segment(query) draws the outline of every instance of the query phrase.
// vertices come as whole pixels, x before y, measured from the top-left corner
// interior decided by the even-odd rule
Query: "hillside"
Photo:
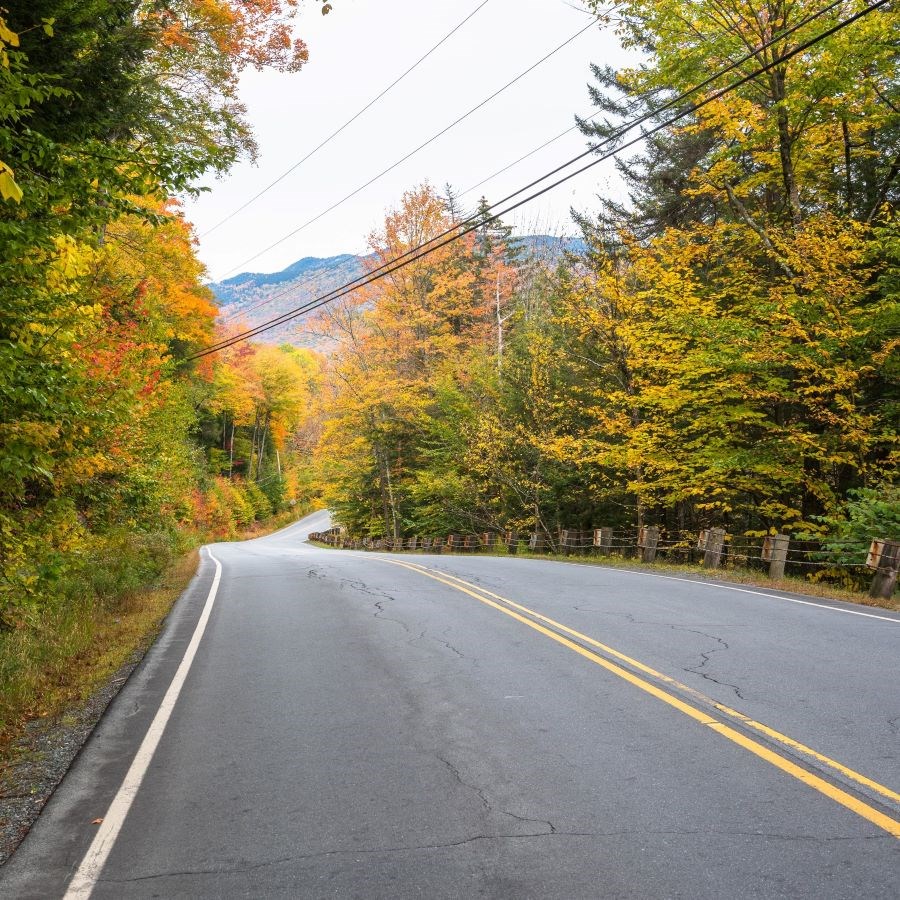
[[[248,327],[255,327],[298,307],[361,276],[366,270],[366,257],[348,254],[342,254],[326,258],[303,257],[279,272],[271,273],[242,273],[222,281],[210,284],[220,308],[222,319]],[[518,239],[526,255],[544,259],[552,265],[567,251],[581,253],[585,247],[579,239],[545,235],[528,235]],[[299,317],[258,336],[259,341],[273,344],[290,343],[302,346],[319,347],[322,339],[306,329],[307,316]]]

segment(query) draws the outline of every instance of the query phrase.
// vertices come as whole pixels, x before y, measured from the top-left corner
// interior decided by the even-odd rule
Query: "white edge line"
[[[614,566],[594,565],[557,560],[542,560],[529,557],[528,559],[538,562],[551,562],[574,567],[579,567],[608,572],[612,571],[639,576],[643,576],[675,581],[708,587],[719,588],[763,597],[772,600],[779,600],[812,607],[826,611],[841,613],[885,621],[900,625],[900,618],[896,618],[853,610],[771,593],[742,588],[719,581],[706,581],[622,568]],[[448,558],[456,558],[455,554]],[[498,558],[485,556],[484,558]]]
[[[900,625],[900,619],[832,606],[817,602],[803,600],[796,598],[738,587],[717,581],[706,581],[621,568],[610,566],[594,566],[582,563],[564,563],[572,566],[620,572],[628,574],[672,580],[709,587],[720,588],[759,596],[774,600],[782,600],[793,603],[810,606],[823,610],[876,619]]]
[[[639,576],[643,576],[671,580],[708,587],[724,589],[763,597],[773,600],[780,600],[834,612],[847,614],[891,622],[900,625],[900,618],[896,618],[837,607],[817,602],[803,600],[796,598],[738,587],[733,585],[718,581],[706,581],[622,568],[614,566],[594,565],[557,560],[545,560],[529,558],[537,562],[553,562],[574,567],[579,567],[608,572],[612,571]]]
[[[216,566],[215,575],[204,607],[184,656],[154,717],[127,773],[108,809],[91,844],[69,884],[63,900],[87,900],[91,895],[149,766],[187,677],[206,627],[216,597],[222,574],[222,565],[207,547],[206,551]]]

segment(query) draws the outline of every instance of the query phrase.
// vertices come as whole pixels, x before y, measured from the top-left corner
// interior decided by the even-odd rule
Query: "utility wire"
[[[750,50],[741,57],[718,71],[699,84],[622,126],[599,143],[589,147],[586,151],[488,207],[490,209],[506,202],[601,148],[611,143],[644,122],[677,105],[688,97],[709,85],[811,22],[841,5],[844,0],[834,0],[829,5],[799,21],[762,44]],[[408,251],[356,280],[367,278],[384,266],[400,260],[432,242],[451,234],[473,220],[470,218],[457,223],[419,246]],[[252,311],[291,294],[296,288],[288,288],[260,302],[245,312]],[[490,179],[486,179],[464,193],[467,193]],[[536,152],[549,144],[552,140],[531,152]],[[489,178],[495,177],[507,169],[502,169]],[[520,158],[519,162],[531,155],[530,153]],[[333,289],[340,290],[352,283]],[[577,124],[568,130],[578,127]],[[321,283],[319,278],[315,283]]]
[[[286,323],[300,315],[314,310],[359,288],[379,280],[460,238],[480,227],[503,216],[639,142],[725,95],[783,62],[795,56],[877,8],[886,4],[890,0],[879,1],[764,65],[651,129],[590,163],[495,214],[487,217],[476,216],[455,225],[443,233],[391,260],[367,274],[312,301],[245,332],[224,340],[191,358],[207,355]],[[612,142],[624,132],[615,134],[530,184],[488,208],[493,209],[591,153],[599,147]],[[639,122],[661,111],[655,110],[625,127],[624,131],[631,130]],[[794,28],[783,33],[763,46],[770,46],[803,23],[798,23]],[[668,106],[699,89],[698,86],[669,102]],[[822,15],[830,7],[816,15]]]
[[[462,191],[459,195],[461,197],[468,194],[512,168],[546,147],[560,139],[571,132],[579,128],[578,124],[571,126],[527,153],[468,188]],[[590,114],[584,119],[594,118]]]
[[[243,333],[224,340],[194,356],[206,355],[247,339],[316,309],[363,286],[373,283],[462,237],[484,224],[494,221],[596,165],[610,158],[728,93],[777,65],[810,47],[871,11],[885,4],[890,0],[880,1],[811,39],[713,94],[623,145],[494,215],[484,218],[477,216],[456,224],[443,233],[391,260],[367,274],[301,306]],[[611,142],[650,116],[657,115],[660,110],[656,110],[643,116],[617,133],[499,202],[491,205],[489,210],[496,207],[593,152],[600,146]],[[665,105],[672,105],[684,96],[698,90],[699,85]],[[777,38],[772,39],[765,47],[784,37],[789,32],[784,32]],[[469,222],[475,223],[464,227]]]
[[[364,276],[252,329],[221,341],[187,358],[196,359],[227,348],[287,322],[298,316],[316,309],[365,285],[371,284],[461,238],[487,223],[494,221],[641,141],[733,91],[762,74],[796,56],[872,12],[887,4],[891,0],[877,0],[863,9],[731,83],[698,103],[692,105],[633,139],[491,216],[476,216],[457,225],[443,234],[424,243],[391,260]],[[591,148],[529,185],[490,207],[492,210],[503,203],[595,151],[597,147]],[[797,28],[799,24],[763,45],[768,47]],[[676,102],[699,89],[699,85],[670,102]],[[616,139],[618,133],[605,140],[604,144]],[[636,121],[625,130],[635,128]],[[749,54],[754,55],[760,51],[761,47]],[[819,15],[838,4],[834,3]]]
[[[323,148],[387,94],[428,58],[489,2],[489,0],[483,0],[480,4],[434,45],[410,67],[336,130],[274,180],[244,203],[198,236],[202,238],[208,236],[252,204]]]
[[[355,196],[425,148],[487,104],[553,56],[586,31],[596,25],[595,20],[589,23],[514,78],[401,158],[327,208],[279,239],[225,272],[222,279],[243,267],[302,231]]]

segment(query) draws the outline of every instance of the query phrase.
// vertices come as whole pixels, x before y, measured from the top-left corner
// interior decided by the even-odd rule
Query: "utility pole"
[[[503,316],[501,310],[500,283],[500,272],[498,268],[496,275],[496,288],[495,297],[496,311],[497,333],[497,364],[498,374],[502,372],[502,363],[504,347],[503,327],[505,322],[511,317],[512,311]]]

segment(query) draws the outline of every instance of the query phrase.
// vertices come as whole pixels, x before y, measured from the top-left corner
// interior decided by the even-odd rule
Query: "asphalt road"
[[[304,537],[323,526],[326,514],[317,514],[273,536],[239,544],[216,544],[172,614],[160,639],[114,702],[27,839],[0,873],[1,897],[192,898],[546,898],[899,897],[900,891],[900,650],[900,615],[880,610],[599,567],[520,559],[355,553],[310,547]]]

